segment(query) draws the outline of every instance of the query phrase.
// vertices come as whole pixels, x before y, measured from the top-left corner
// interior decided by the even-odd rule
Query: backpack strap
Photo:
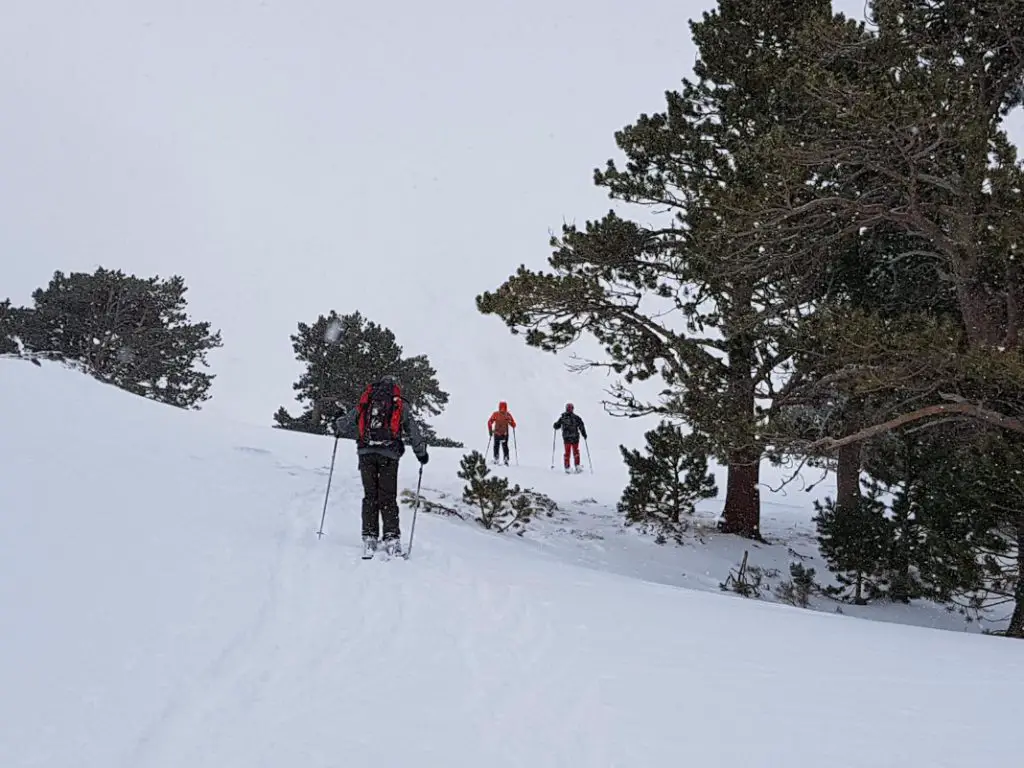
[[[401,437],[401,428],[404,404],[404,399],[401,395],[400,389],[396,383],[392,388],[393,396],[393,405],[391,419],[391,428],[392,434],[396,439]]]
[[[365,439],[366,421],[366,413],[370,398],[373,388],[373,384],[367,386],[359,400],[358,409],[358,435],[360,439]]]

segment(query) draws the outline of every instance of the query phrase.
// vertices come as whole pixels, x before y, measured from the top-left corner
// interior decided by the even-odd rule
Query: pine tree
[[[222,346],[220,332],[211,333],[209,322],[192,323],[187,316],[184,278],[143,278],[101,268],[92,274],[55,272],[47,288],[32,293],[33,307],[19,311],[17,331],[26,349],[69,361],[99,379],[139,395],[178,407],[196,408],[208,398],[214,376],[197,370],[197,365],[207,366],[207,351]]]
[[[689,528],[689,520],[695,512],[695,503],[700,500],[715,497],[718,492],[713,474],[709,473],[706,441],[695,433],[684,434],[680,428],[663,421],[657,428],[646,433],[646,455],[620,445],[620,450],[628,467],[630,480],[618,505],[619,511],[625,515],[627,523],[655,533],[659,544],[671,538],[682,544],[683,533]]]
[[[969,617],[991,616],[993,611],[1001,613],[1009,606],[1010,618],[1007,635],[1024,638],[1024,460],[1024,440],[962,425],[916,434],[911,444],[916,456],[921,491],[919,548],[914,565],[917,579],[928,598],[956,604]],[[965,435],[950,435],[954,431],[974,433],[969,441]]]
[[[920,597],[947,603],[958,594],[978,590],[982,580],[979,547],[986,547],[996,520],[984,510],[995,489],[987,490],[982,498],[977,495],[978,486],[969,479],[985,469],[984,451],[965,450],[961,442],[977,431],[971,424],[954,425],[931,434],[927,432],[893,435],[874,446],[867,468],[871,476],[870,487],[891,497],[888,516],[891,534],[878,594],[903,602]]]
[[[9,299],[0,303],[0,354],[10,354],[18,352],[18,348],[15,338],[16,334],[15,321],[15,311],[12,307]]]
[[[844,508],[840,511],[833,500],[827,498],[824,504],[815,501],[816,514],[813,520],[817,528],[820,551],[841,586],[825,590],[834,595],[848,595],[856,605],[866,604],[869,596],[877,593],[876,586],[884,568],[891,541],[891,527],[886,517],[886,507],[876,488],[860,499],[860,503],[852,509]]]
[[[748,216],[759,221],[764,240],[757,247],[774,248],[796,244],[788,267],[817,282],[835,275],[837,243],[888,238],[894,247],[866,255],[858,272],[873,279],[892,280],[894,287],[943,285],[956,317],[954,323],[940,323],[917,303],[921,290],[897,291],[897,303],[907,295],[917,316],[909,318],[864,303],[852,317],[829,324],[835,362],[830,376],[848,388],[890,396],[892,408],[853,431],[854,435],[915,422],[930,429],[939,405],[984,422],[1024,433],[1024,370],[1020,319],[1024,314],[1020,261],[1024,256],[1024,168],[1006,131],[1005,118],[1024,96],[1024,21],[1019,0],[872,0],[873,32],[854,42],[821,25],[805,35],[806,59],[780,85],[792,101],[805,105],[805,120],[786,123],[765,140],[775,152],[773,195],[738,219],[744,227]],[[809,170],[830,178],[829,184],[793,192]]]
[[[485,458],[479,451],[472,451],[461,459],[458,477],[467,483],[463,490],[463,500],[480,513],[476,519],[487,530],[493,529],[503,532],[512,528],[525,526],[538,511],[543,498],[525,491],[518,484],[511,487],[508,478],[492,475]]]
[[[841,585],[854,587],[854,598],[863,600],[883,598],[903,602],[919,598],[958,605],[967,616],[979,616],[1008,603],[1014,606],[1009,634],[1024,635],[1024,602],[1018,592],[1024,570],[1024,483],[1017,482],[1024,474],[1019,468],[1024,452],[1016,444],[962,423],[928,432],[890,437],[872,450],[866,496],[855,513],[839,512],[830,501],[816,516],[821,550]]]
[[[367,385],[386,375],[398,376],[404,396],[408,401],[411,415],[424,431],[430,445],[461,446],[438,436],[426,421],[427,417],[439,415],[449,400],[449,394],[440,388],[434,369],[425,355],[403,358],[403,350],[392,331],[364,318],[359,312],[341,316],[332,310],[327,316],[322,315],[311,325],[299,322],[297,333],[291,336],[296,359],[305,364],[306,369],[292,387],[304,409],[298,416],[292,416],[283,406],[274,414],[277,427],[326,435],[331,417],[344,408],[354,407]]]
[[[875,480],[869,481],[867,493],[854,508],[840,507],[830,499],[824,506],[816,503],[818,513],[814,519],[818,529],[820,549],[840,584],[851,589],[854,602],[863,605],[869,600],[885,599],[905,603],[921,597],[940,600],[950,594],[946,585],[930,584],[924,574],[933,572],[933,563],[941,562],[940,552],[948,554],[947,548],[934,547],[938,542],[927,535],[929,491],[920,476],[911,476],[890,487]],[[832,589],[832,594],[845,594],[843,589]],[[892,498],[888,506],[882,499],[887,495]]]
[[[594,178],[616,200],[669,211],[670,216],[660,228],[647,227],[613,213],[580,229],[569,225],[552,241],[551,274],[521,268],[499,288],[476,298],[480,311],[499,315],[514,333],[525,333],[526,343],[551,351],[563,350],[587,332],[603,344],[607,359],[591,363],[624,376],[616,392],[618,405],[627,415],[661,414],[686,423],[711,439],[715,455],[728,467],[722,530],[759,539],[759,466],[765,447],[763,428],[766,416],[758,401],[778,401],[777,380],[792,354],[790,330],[817,288],[784,267],[790,246],[758,250],[761,234],[755,219],[744,219],[745,235],[725,226],[767,194],[764,168],[772,153],[761,144],[785,122],[803,119],[800,104],[781,97],[775,86],[802,58],[800,35],[806,24],[833,24],[829,0],[798,0],[771,4],[758,0],[721,0],[719,7],[691,26],[699,54],[696,82],[684,81],[681,91],[668,92],[665,112],[642,116],[615,136],[627,160],[621,168],[611,161]],[[637,400],[627,386],[657,376],[667,384],[658,403]],[[755,255],[738,259],[741,250]]]

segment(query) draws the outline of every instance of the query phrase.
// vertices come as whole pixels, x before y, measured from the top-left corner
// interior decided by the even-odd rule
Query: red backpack
[[[359,403],[358,432],[358,443],[364,447],[380,447],[392,445],[401,438],[401,428],[404,402],[401,396],[401,391],[397,384],[376,383],[368,386],[361,397]]]

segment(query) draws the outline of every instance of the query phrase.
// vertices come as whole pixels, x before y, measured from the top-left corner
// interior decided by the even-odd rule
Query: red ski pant
[[[564,444],[564,465],[566,468],[570,467],[570,453],[574,458],[575,462],[575,466],[580,466],[580,457],[579,442],[571,443],[566,441]]]

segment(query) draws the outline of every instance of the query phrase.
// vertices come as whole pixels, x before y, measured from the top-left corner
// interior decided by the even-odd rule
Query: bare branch
[[[935,404],[918,409],[864,429],[842,438],[826,438],[816,441],[808,446],[809,451],[831,452],[843,446],[862,441],[882,433],[896,429],[906,424],[912,423],[935,416],[945,416],[949,414],[961,414],[1024,435],[1024,421],[966,402],[954,395],[944,395],[943,398],[954,402]],[[944,419],[920,427],[927,428],[942,423]]]

